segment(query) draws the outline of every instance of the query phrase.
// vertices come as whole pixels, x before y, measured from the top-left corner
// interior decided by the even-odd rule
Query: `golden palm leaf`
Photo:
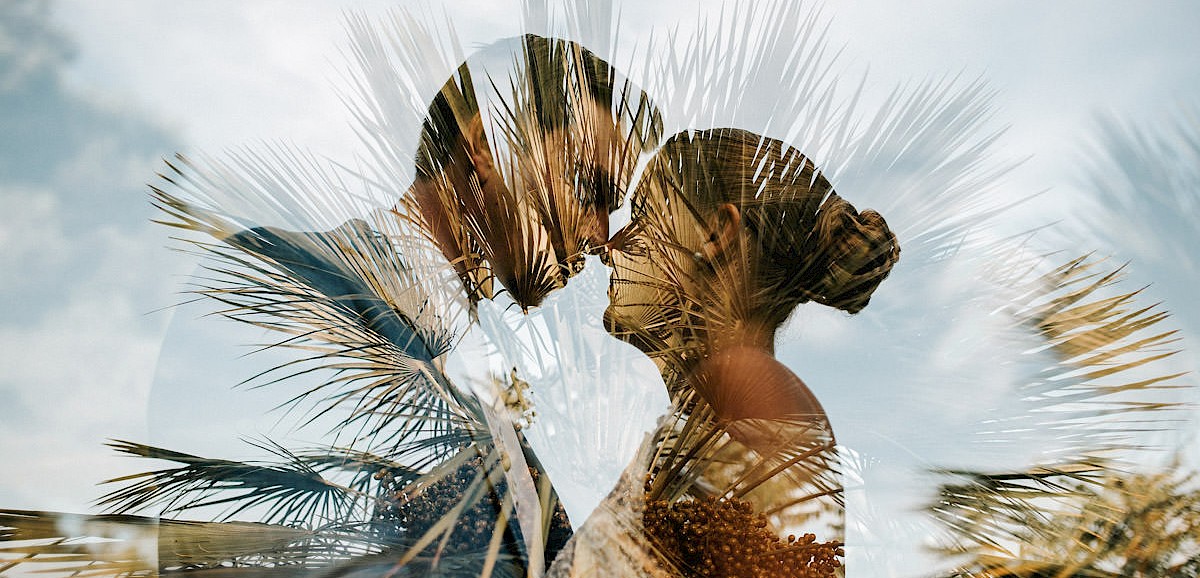
[[[1158,390],[1181,388],[1180,374],[1161,371],[1159,362],[1174,353],[1175,331],[1157,329],[1167,313],[1136,303],[1140,291],[1111,293],[1111,285],[1120,278],[1121,269],[1106,269],[1102,261],[1084,255],[1042,274],[1030,275],[1025,268],[1007,278],[1017,290],[1009,313],[1037,335],[1051,358],[1042,380],[1020,389],[1027,401],[1047,416],[1042,425],[1063,433],[1064,454],[1043,466],[1015,472],[943,471],[959,479],[942,485],[938,500],[928,509],[949,532],[941,552],[949,557],[966,556],[959,574],[985,577],[1167,576],[1195,564],[1200,548],[1187,544],[1196,496],[1183,479],[1169,474],[1142,476],[1121,473],[1120,451],[1140,448],[1132,437],[1141,430],[1164,427],[1163,415],[1183,407],[1178,402],[1153,397]],[[1159,564],[1155,571],[1139,569],[1139,564]]]

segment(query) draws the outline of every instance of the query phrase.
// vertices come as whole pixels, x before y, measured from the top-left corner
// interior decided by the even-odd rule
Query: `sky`
[[[202,316],[203,308],[172,309],[197,259],[168,249],[168,233],[154,224],[147,186],[174,153],[214,153],[285,142],[349,163],[363,150],[342,99],[350,90],[344,2],[307,2],[12,0],[0,4],[0,465],[0,507],[85,511],[100,492],[95,482],[127,473],[140,464],[112,455],[101,443],[110,438],[172,442],[185,451],[227,450],[217,438],[260,435],[272,427],[260,414],[276,400],[262,392],[231,389],[256,363],[239,356],[260,336]],[[1169,154],[1197,135],[1200,85],[1200,7],[1191,2],[1035,2],[975,3],[935,0],[902,3],[860,0],[832,3],[823,10],[829,46],[839,53],[835,69],[850,86],[862,81],[862,110],[880,105],[893,89],[943,79],[958,88],[982,80],[993,95],[977,134],[1001,131],[986,160],[996,166],[1016,165],[986,191],[999,203],[1039,194],[989,223],[993,238],[1049,224],[1037,240],[1040,250],[1077,254],[1095,250],[1129,266],[1129,284],[1172,311],[1185,340],[1200,337],[1200,310],[1190,292],[1198,276],[1195,261],[1178,247],[1197,247],[1197,230],[1186,217],[1197,214],[1195,156]],[[976,288],[960,281],[976,273],[970,262],[931,280],[918,270],[900,270],[874,301],[877,308],[853,319],[807,308],[798,313],[779,355],[824,399],[843,441],[877,462],[878,477],[901,476],[915,466],[994,458],[944,440],[993,408],[1014,408],[1009,388],[1022,368],[987,366],[1001,333]],[[520,32],[519,5],[511,2],[353,2],[353,10],[380,21],[396,5],[448,15],[467,48]],[[640,43],[674,28],[682,39],[717,19],[720,2],[680,2],[623,7],[622,43]],[[1156,197],[1122,181],[1131,172],[1167,191]],[[917,203],[889,208],[900,223],[924,209]],[[1197,369],[1196,357],[1186,352],[1172,361],[1184,370]],[[890,203],[882,190],[863,190],[865,203]],[[911,559],[899,556],[886,572],[904,576]],[[1015,449],[996,463],[1028,457]],[[886,506],[902,510],[912,503],[898,498]],[[918,545],[897,539],[898,551]]]

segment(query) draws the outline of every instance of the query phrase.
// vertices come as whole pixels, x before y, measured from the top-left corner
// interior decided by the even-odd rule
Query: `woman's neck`
[[[690,365],[687,375],[693,386],[709,403],[720,417],[725,420],[748,419],[789,419],[810,416],[825,422],[825,413],[815,396],[798,376],[774,357],[776,324],[765,322],[752,318],[742,318],[719,328],[710,327],[705,338],[706,346],[702,358]]]
[[[772,358],[774,357],[775,337],[775,327],[755,320],[736,320],[731,324],[718,328],[710,328],[706,333],[707,351],[710,356],[726,351],[736,349],[756,350]]]
[[[733,345],[715,351],[695,365],[690,375],[692,384],[714,409],[719,417],[725,420],[750,419],[790,419],[811,417],[825,421],[825,413],[819,402],[803,381],[764,348],[747,345]]]

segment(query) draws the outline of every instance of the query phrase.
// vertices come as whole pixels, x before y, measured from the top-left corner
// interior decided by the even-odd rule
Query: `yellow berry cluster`
[[[739,499],[700,498],[668,503],[663,500],[647,500],[643,518],[645,530],[663,556],[690,578],[832,578],[842,563],[837,558],[845,555],[840,543],[834,542],[819,543],[812,534],[782,540],[769,529],[766,517],[754,511],[750,503]]]

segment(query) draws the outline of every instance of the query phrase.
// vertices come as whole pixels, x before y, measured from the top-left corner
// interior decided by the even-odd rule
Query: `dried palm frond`
[[[307,529],[248,522],[209,522],[170,520],[124,515],[81,515],[19,510],[0,510],[0,572],[27,570],[49,575],[133,577],[138,576],[184,575],[206,577],[237,576],[478,576],[488,564],[494,569],[492,576],[523,576],[524,558],[509,551],[468,550],[423,552],[405,559],[409,544],[351,525]],[[495,531],[504,533],[503,524]]]
[[[760,329],[773,342],[774,331],[800,302],[811,300],[855,312],[862,308],[897,258],[898,247],[880,218],[875,237],[843,224],[861,216],[835,193],[807,158],[777,140],[734,129],[717,129],[673,136],[646,168],[633,199],[634,226],[619,233],[613,248],[615,298],[609,320],[660,361],[676,410],[656,438],[647,499],[671,502],[689,498],[748,499],[779,528],[801,532],[822,511],[838,510],[842,501],[834,438],[825,416],[796,413],[770,417],[745,411],[754,408],[781,411],[798,403],[783,392],[768,389],[780,376],[746,363],[719,378],[724,386],[736,381],[738,390],[717,389],[706,376],[745,335],[744,328]],[[712,224],[723,207],[734,206],[745,233],[722,254],[709,256],[691,250],[714,243],[722,233]]]
[[[970,545],[971,561],[959,570],[959,575],[991,578],[1049,576],[1068,578],[1087,576],[1160,577],[1194,576],[1200,573],[1200,495],[1189,475],[1171,469],[1153,474],[1120,473],[1110,468],[1075,472],[1045,470],[994,476],[971,473],[960,483],[943,487],[941,501],[955,506],[939,509],[939,514],[963,539],[969,536],[988,537],[989,543]],[[950,555],[963,553],[960,547],[950,547]]]
[[[1140,267],[1152,267],[1157,288],[1183,281],[1165,295],[1185,297],[1172,301],[1174,324],[1187,328],[1192,318],[1189,299],[1194,281],[1194,262],[1181,249],[1187,242],[1155,247],[1155,240],[1186,238],[1193,230],[1187,215],[1197,191],[1192,159],[1197,149],[1195,115],[1185,112],[1155,130],[1110,122],[1102,127],[1103,149],[1089,181],[1102,207],[1098,219],[1089,220],[1092,235],[1114,241],[1121,234],[1119,252],[1137,258],[1132,265],[1113,268],[1090,256],[1073,260],[1040,277],[1016,266],[1008,272],[1011,279],[1025,279],[1013,308],[1043,341],[1037,350],[1052,355],[1053,362],[1029,388],[1029,402],[1071,443],[1053,466],[1039,471],[1002,474],[1021,490],[996,485],[997,473],[955,472],[958,478],[942,486],[942,498],[930,511],[951,530],[944,552],[967,556],[958,573],[962,576],[1010,577],[1141,576],[1200,576],[1199,507],[1194,474],[1180,467],[1179,458],[1156,469],[1135,468],[1109,458],[1123,456],[1112,449],[1141,449],[1136,435],[1164,429],[1180,403],[1165,390],[1191,385],[1172,369],[1169,359],[1180,347],[1181,334],[1159,328],[1168,316],[1159,303],[1149,306],[1138,303],[1155,291],[1113,291],[1110,286],[1128,273],[1135,278]],[[1170,231],[1160,235],[1128,236],[1125,231]],[[1016,422],[1012,428],[1030,427]]]
[[[370,549],[366,545],[353,546],[323,538],[320,531],[257,523],[181,521],[123,515],[81,515],[19,510],[0,510],[0,573],[16,568],[85,576],[154,576],[161,569],[198,569],[240,564],[259,567],[319,567]]]
[[[760,513],[772,518],[778,527],[800,530],[807,519],[815,515],[826,499],[841,505],[841,486],[834,441],[824,420],[800,418],[761,420],[746,419],[733,421],[719,419],[705,401],[698,399],[690,406],[691,412],[675,411],[656,435],[647,490],[647,499],[673,501],[689,496],[748,498],[760,508]]]
[[[967,557],[959,571],[963,576],[1181,576],[1161,568],[1193,566],[1200,551],[1181,542],[1191,529],[1176,535],[1180,524],[1190,524],[1194,490],[1183,491],[1184,481],[1165,474],[1138,477],[1119,473],[1118,451],[1141,448],[1133,437],[1140,432],[1164,427],[1163,415],[1182,406],[1178,402],[1153,398],[1156,391],[1186,387],[1177,380],[1181,375],[1156,369],[1174,352],[1175,332],[1156,329],[1168,314],[1136,303],[1139,291],[1111,294],[1109,287],[1121,276],[1121,269],[1106,269],[1100,260],[1083,255],[1045,273],[1030,275],[1028,268],[1013,267],[1006,272],[1010,286],[1020,290],[1007,313],[1034,332],[1051,361],[1042,376],[1020,390],[1040,418],[1033,426],[1055,432],[1065,446],[1042,466],[1023,471],[1005,472],[943,471],[960,479],[943,485],[937,502],[928,509],[949,533],[942,554]],[[1137,567],[1148,559],[1165,566],[1152,572]],[[1022,427],[1014,423],[1004,423],[1007,428]],[[1145,546],[1161,542],[1162,549]]]
[[[744,435],[750,424],[735,424],[698,391],[691,368],[712,353],[717,341],[739,324],[777,326],[797,304],[755,276],[754,259],[737,246],[721,258],[747,266],[725,269],[713,263],[707,292],[697,292],[696,263],[705,261],[700,249],[707,239],[683,234],[691,223],[707,223],[712,209],[696,201],[707,190],[738,197],[737,204],[744,219],[751,213],[740,197],[754,205],[783,202],[776,194],[756,198],[764,181],[792,179],[797,189],[811,185],[818,175],[806,156],[768,136],[755,138],[745,151],[729,146],[728,168],[690,149],[654,158],[642,173],[639,187],[656,187],[666,202],[646,203],[644,190],[633,199],[634,223],[610,242],[615,268],[631,272],[628,277],[614,279],[613,290],[622,296],[620,310],[609,309],[605,325],[659,361],[676,410],[654,439],[656,451],[651,462],[647,499],[670,501],[719,497],[731,503],[750,496],[774,518],[776,528],[801,528],[808,518],[794,510],[824,499],[835,504],[841,499],[833,440],[826,423],[799,418],[758,424],[786,439],[786,443],[748,448],[729,435],[732,424]],[[735,126],[799,141],[810,154],[829,154],[825,148],[858,139],[846,110],[834,104],[834,88],[816,14],[794,4],[751,3],[723,14],[722,23],[681,48],[654,60],[648,68],[657,101],[664,104],[666,130]],[[791,262],[775,278],[801,276],[806,265],[814,272],[826,270],[811,259],[817,209],[829,197],[830,187],[826,186],[806,196],[797,194],[784,212],[798,222],[754,221],[756,236],[777,239],[781,254],[790,248]],[[724,133],[733,142],[736,129],[678,133],[663,148]],[[632,253],[655,269],[640,271],[619,262]],[[846,269],[846,278],[860,273],[880,255],[874,254]],[[823,289],[819,298],[836,306],[851,302]],[[766,310],[773,315],[771,324],[755,317]],[[918,99],[923,105],[936,98],[932,95]]]
[[[891,330],[894,323],[913,313],[896,307],[897,276],[914,283],[899,286],[901,298],[923,307],[922,292],[930,289],[929,266],[979,244],[978,231],[1001,210],[1020,200],[995,195],[994,183],[1012,165],[991,159],[999,133],[981,133],[989,116],[990,89],[982,82],[962,82],[957,78],[895,89],[878,107],[864,109],[866,81],[847,95],[840,90],[818,13],[798,3],[749,2],[724,10],[720,23],[703,23],[699,37],[677,44],[685,47],[650,60],[651,89],[664,111],[666,132],[729,126],[762,134],[764,147],[773,138],[795,147],[797,158],[810,158],[837,194],[859,207],[878,209],[899,237],[905,256],[882,291],[893,308],[890,317],[886,306],[861,322],[877,331],[861,331],[836,354],[841,359],[823,358],[832,349],[826,347],[808,370],[821,375],[826,387],[868,393],[891,377],[923,375],[902,366],[910,360],[922,364],[928,357],[929,323],[922,323],[906,347],[888,356],[874,346],[894,347],[901,332]],[[716,307],[701,307],[676,298],[673,311],[657,311],[650,307],[626,309],[638,317],[631,321],[611,320],[613,326],[642,326],[629,339],[645,349],[665,352],[676,361],[693,354],[672,338],[671,329],[703,333],[704,325],[686,320],[702,316],[718,327],[735,325],[748,302],[760,296],[744,292],[745,278],[720,279]],[[658,276],[646,275],[622,281],[622,286],[640,284],[650,293],[637,303],[661,301],[653,292],[670,293],[673,283],[693,281],[683,271]],[[801,229],[775,227],[764,230],[766,235],[792,236],[797,271],[807,265]],[[659,255],[688,256],[699,248],[681,245],[659,247]],[[808,464],[817,471],[837,463],[835,456],[814,454]],[[763,172],[788,166],[779,155],[752,167]],[[875,363],[861,363],[868,355],[897,362],[897,367],[882,369]],[[822,487],[802,484],[798,497],[821,495]],[[669,169],[662,188],[681,186]],[[695,443],[709,442],[717,436],[707,432],[694,436]],[[870,407],[855,396],[845,407]],[[871,546],[858,548],[856,556],[872,556]],[[861,444],[862,428],[846,436]],[[633,232],[636,237],[657,237],[643,230]],[[680,122],[679,118],[696,110],[703,112]],[[667,329],[658,335],[650,334],[652,328]],[[824,488],[837,489],[836,478]],[[766,291],[764,301],[779,294]],[[652,177],[649,166],[641,179]],[[770,467],[751,471],[770,473]]]
[[[1165,371],[1163,361],[1178,353],[1178,331],[1159,327],[1169,316],[1156,304],[1145,305],[1137,302],[1142,290],[1115,293],[1113,285],[1123,276],[1123,268],[1107,268],[1102,260],[1084,255],[1040,275],[1016,264],[1001,272],[1001,282],[1013,290],[1013,298],[1000,312],[1011,316],[1017,326],[1029,331],[1038,344],[1029,353],[1046,357],[1046,367],[1017,390],[1028,409],[1023,415],[997,423],[1001,431],[1026,427],[1053,432],[1062,449],[1057,450],[1063,463],[1091,462],[1124,448],[1135,448],[1133,437],[1139,431],[1165,428],[1171,411],[1181,408],[1181,404],[1164,394],[1191,386],[1179,380],[1184,373]]]

